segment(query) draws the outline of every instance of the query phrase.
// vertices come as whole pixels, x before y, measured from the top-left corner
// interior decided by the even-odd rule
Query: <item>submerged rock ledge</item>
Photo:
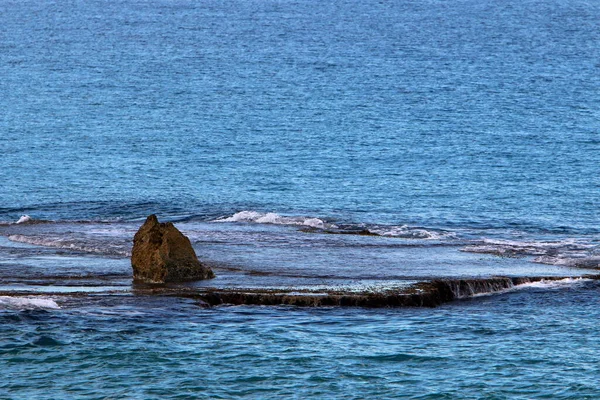
[[[114,289],[100,292],[84,290],[66,292],[53,289],[49,285],[46,290],[32,292],[28,290],[0,290],[0,296],[22,297],[49,296],[53,298],[91,298],[98,299],[100,295],[115,296],[131,295],[138,296],[161,296],[186,298],[196,300],[199,306],[208,307],[223,305],[253,305],[276,306],[285,305],[303,307],[354,307],[377,308],[412,307],[436,307],[456,300],[469,298],[477,295],[501,293],[520,285],[544,281],[549,282],[572,279],[600,280],[600,275],[584,275],[578,276],[510,277],[500,277],[469,279],[438,279],[420,282],[406,288],[357,292],[349,290],[324,290],[318,291],[307,289],[207,288],[179,287],[138,283],[128,290]]]
[[[202,306],[231,305],[289,305],[305,307],[326,307],[330,306],[379,308],[386,307],[436,307],[454,300],[472,297],[476,295],[497,293],[511,289],[519,285],[543,281],[557,281],[565,279],[575,279],[582,278],[600,280],[600,274],[572,277],[500,277],[476,279],[440,279],[419,283],[402,290],[388,290],[379,292],[301,291],[296,291],[248,289],[207,289],[202,292],[179,293],[180,296],[197,299]]]

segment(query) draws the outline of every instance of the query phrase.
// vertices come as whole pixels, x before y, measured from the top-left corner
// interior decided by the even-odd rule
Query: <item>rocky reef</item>
[[[134,289],[135,294],[175,296],[195,299],[199,305],[207,307],[221,305],[289,305],[307,307],[325,307],[330,306],[353,307],[435,307],[459,299],[467,298],[482,294],[491,294],[506,291],[523,284],[544,281],[556,281],[573,277],[539,276],[537,277],[500,277],[461,279],[433,279],[398,288],[366,291],[346,290],[277,289],[271,288],[216,287],[177,285],[148,286],[140,285]],[[160,223],[155,215],[150,215],[135,235],[131,259],[134,281],[144,283],[172,283],[215,278],[210,268],[199,261],[189,240],[171,223]],[[584,275],[576,278],[600,280],[600,275]]]
[[[238,305],[288,305],[308,307],[325,307],[329,306],[378,308],[387,307],[436,307],[455,300],[467,298],[482,294],[491,294],[508,290],[523,284],[544,281],[554,281],[566,279],[571,277],[494,277],[477,279],[444,279],[421,282],[402,290],[390,290],[378,292],[341,292],[337,291],[325,292],[268,290],[252,289],[214,289],[185,294],[181,293],[176,294],[197,299],[202,306],[212,306],[225,304]],[[588,279],[600,279],[600,275],[584,276]]]
[[[210,268],[199,261],[189,239],[184,235],[171,223],[160,223],[154,214],[149,216],[134,237],[131,261],[134,280],[149,283],[161,283],[200,280],[214,278],[214,273]]]

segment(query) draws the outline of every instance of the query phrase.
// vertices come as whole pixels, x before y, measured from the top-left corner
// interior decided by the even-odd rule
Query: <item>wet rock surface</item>
[[[392,290],[377,292],[345,292],[335,291],[327,292],[266,290],[254,289],[215,289],[192,293],[180,293],[175,295],[197,299],[200,305],[205,307],[228,304],[233,305],[289,305],[305,307],[326,307],[330,306],[378,308],[387,307],[436,307],[455,300],[469,298],[477,295],[499,293],[513,288],[519,285],[543,281],[557,281],[573,277],[496,277],[476,279],[444,279],[422,282],[402,290]],[[600,275],[589,275],[584,278],[596,280],[600,279]]]
[[[157,283],[178,282],[209,279],[214,278],[214,274],[210,268],[199,261],[188,238],[184,235],[171,223],[160,223],[154,214],[149,216],[135,235],[131,259],[134,280],[149,283]]]

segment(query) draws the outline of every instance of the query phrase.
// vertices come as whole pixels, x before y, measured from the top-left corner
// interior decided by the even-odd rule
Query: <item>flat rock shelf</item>
[[[103,295],[120,295],[181,297],[195,300],[200,307],[209,307],[227,305],[253,305],[276,306],[285,305],[303,307],[354,307],[377,308],[410,307],[436,307],[457,300],[483,295],[488,295],[506,292],[517,289],[523,285],[538,283],[549,283],[577,279],[600,280],[600,275],[585,275],[581,276],[499,277],[473,279],[437,279],[420,282],[403,288],[369,291],[297,289],[223,288],[190,288],[140,284],[136,285],[130,290],[112,290],[102,291]],[[0,292],[0,296],[41,296],[83,298],[90,296],[98,296],[99,292],[71,291],[67,293],[63,291],[54,291],[48,286],[45,291],[37,292],[14,290]]]

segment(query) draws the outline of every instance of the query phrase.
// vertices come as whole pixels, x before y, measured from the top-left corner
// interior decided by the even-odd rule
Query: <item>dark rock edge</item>
[[[555,281],[571,278],[582,278],[600,280],[600,275],[587,275],[583,276],[537,277],[499,277],[475,279],[439,279],[418,283],[403,290],[390,290],[378,292],[357,292],[323,291],[319,292],[309,291],[245,289],[240,288],[232,289],[210,289],[164,294],[195,299],[201,306],[208,307],[222,305],[258,305],[273,306],[286,305],[302,307],[356,307],[379,308],[408,307],[436,307],[455,300],[467,298],[480,294],[492,294],[501,292],[523,284],[543,281]]]
[[[418,307],[433,308],[452,301],[469,298],[475,295],[500,293],[522,284],[544,281],[553,281],[582,278],[596,280],[600,280],[600,275],[584,275],[578,276],[514,277],[500,277],[469,279],[437,279],[418,283],[401,290],[389,290],[377,292],[359,292],[299,290],[253,289],[179,288],[151,285],[135,285],[131,294],[139,296],[162,296],[188,298],[196,301],[200,307],[209,307],[223,305],[253,305],[276,306],[317,307],[354,307],[377,308]],[[0,291],[0,296],[26,296],[81,297],[98,296],[98,293],[80,292],[40,292],[18,291]],[[123,291],[116,290],[104,294],[123,296]]]

